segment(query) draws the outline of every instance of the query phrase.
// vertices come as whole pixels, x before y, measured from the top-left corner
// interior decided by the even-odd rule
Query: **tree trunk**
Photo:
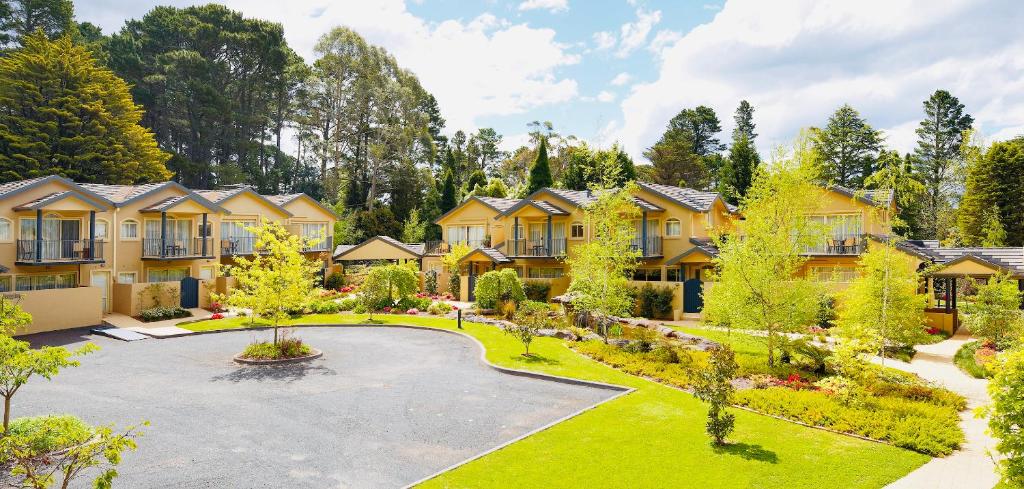
[[[4,433],[7,433],[9,429],[10,412],[11,398],[10,396],[4,396],[4,408],[3,427]]]

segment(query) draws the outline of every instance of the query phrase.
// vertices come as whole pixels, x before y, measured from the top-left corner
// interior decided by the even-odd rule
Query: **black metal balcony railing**
[[[635,237],[631,242],[631,246],[632,250],[641,252],[641,257],[649,257],[662,256],[663,252],[663,241],[661,236],[649,236],[645,239],[641,237]]]
[[[252,236],[245,236],[241,237],[228,237],[221,239],[221,255],[251,255],[258,251],[256,245],[256,237]]]
[[[431,240],[425,242],[425,255],[443,255],[448,253],[455,244],[464,244],[473,249],[491,246],[489,239],[483,239],[481,240],[469,240],[453,241]]]
[[[508,256],[519,257],[558,257],[565,256],[567,243],[566,238],[552,238],[550,241],[545,238],[539,239],[528,239],[510,240],[504,244],[502,252]]]
[[[211,258],[214,254],[214,244],[212,238],[197,237],[188,239],[152,238],[143,238],[142,242],[143,248],[142,258]]]
[[[808,247],[805,253],[811,255],[860,255],[866,250],[866,237],[862,234],[856,234],[854,235],[835,236],[827,238],[819,245]]]
[[[103,241],[86,239],[58,240],[32,239],[18,239],[17,244],[17,262],[64,262],[97,261],[103,260]]]
[[[303,246],[302,251],[305,252],[320,252],[333,251],[332,242],[333,244],[333,236],[321,237],[319,241],[314,241],[307,246]],[[313,240],[317,240],[317,237],[305,237],[305,239]]]

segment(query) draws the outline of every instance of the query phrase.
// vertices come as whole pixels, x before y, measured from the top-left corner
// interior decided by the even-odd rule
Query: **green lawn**
[[[481,341],[487,347],[487,358],[494,364],[634,387],[638,390],[425,483],[422,487],[461,488],[502,487],[765,487],[806,488],[835,487],[881,487],[925,463],[930,457],[906,450],[812,429],[736,409],[736,430],[727,449],[713,449],[704,433],[705,407],[689,394],[615,370],[572,351],[559,339],[538,338],[530,348],[537,356],[531,360],[521,356],[521,345],[492,326],[464,323],[464,331]],[[455,329],[455,321],[432,317],[379,315],[375,318],[389,324],[421,325],[442,329]],[[292,324],[361,323],[366,315],[312,315],[293,320]],[[245,326],[247,317],[183,324],[184,328],[199,331]]]

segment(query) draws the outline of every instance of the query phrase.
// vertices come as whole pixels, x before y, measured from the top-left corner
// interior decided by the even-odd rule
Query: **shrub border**
[[[296,363],[319,358],[323,355],[322,351],[311,347],[311,352],[305,356],[279,359],[261,359],[243,358],[241,353],[234,355],[233,360],[238,363],[249,365],[276,365]]]

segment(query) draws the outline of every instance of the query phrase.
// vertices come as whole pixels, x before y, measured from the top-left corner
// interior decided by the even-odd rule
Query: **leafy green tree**
[[[514,269],[506,268],[506,269],[489,271],[477,278],[474,291],[474,295],[478,306],[485,309],[492,309],[509,302],[518,304],[526,299],[522,282]]]
[[[631,197],[638,191],[635,183],[628,183],[619,190],[595,189],[597,200],[585,208],[585,225],[592,230],[593,238],[584,244],[575,246],[566,261],[570,271],[571,281],[568,289],[573,298],[572,303],[576,309],[596,319],[600,334],[607,339],[614,316],[626,316],[632,311],[634,304],[628,285],[628,279],[636,268],[641,253],[631,245],[635,235],[632,221],[639,218],[640,211]]]
[[[39,31],[50,39],[55,39],[66,34],[71,34],[75,31],[73,3],[69,0],[1,0],[0,5],[0,49],[13,48],[29,35]]]
[[[973,117],[964,112],[964,105],[946,90],[936,90],[924,104],[925,117],[916,131],[918,138],[918,144],[913,162],[915,173],[926,189],[922,210],[921,226],[923,235],[933,239],[943,239],[949,234],[949,229],[942,225],[941,217],[949,213],[963,183],[963,160],[961,156],[961,147],[965,141],[964,133],[970,129],[974,121]]]
[[[735,124],[732,135],[733,140],[736,141],[744,137],[751,141],[755,140],[757,136],[755,132],[756,125],[753,121],[753,114],[754,110],[751,104],[746,100],[742,100],[736,110],[734,116],[734,122]]]
[[[71,487],[72,482],[89,472],[100,470],[100,474],[94,479],[93,486],[98,489],[109,489],[118,473],[115,468],[121,462],[123,452],[137,449],[136,439],[142,434],[137,427],[132,426],[116,433],[111,426],[91,426],[76,417],[66,415],[15,419],[8,434],[0,439],[0,463],[10,470],[9,476],[18,482],[18,487],[47,488],[57,482],[61,488]]]
[[[446,171],[443,180],[440,204],[440,210],[442,214],[449,211],[458,205],[458,201],[457,190],[454,177],[451,171]]]
[[[236,285],[227,296],[227,303],[232,306],[250,308],[256,316],[272,321],[274,333],[274,346],[278,345],[280,322],[288,319],[293,311],[300,310],[313,297],[316,281],[321,265],[318,261],[307,259],[301,251],[316,240],[293,235],[277,222],[267,221],[260,225],[246,228],[256,237],[255,247],[264,252],[255,254],[251,258],[239,256],[235,258],[235,265],[230,268],[229,274],[236,279]]]
[[[823,176],[827,181],[858,190],[864,186],[864,179],[874,173],[883,138],[880,132],[872,128],[853,107],[845,103],[830,117],[824,128],[812,130],[814,146],[823,162]]]
[[[716,135],[721,132],[720,121],[712,108],[702,105],[692,109],[683,109],[669,121],[666,133],[684,133],[689,134],[693,153],[703,157],[722,152],[725,148]]]
[[[476,170],[471,173],[469,178],[466,183],[466,189],[467,193],[473,192],[479,187],[483,187],[487,185],[487,180],[484,172],[480,170]]]
[[[166,180],[170,175],[163,164],[169,156],[157,148],[153,135],[139,125],[143,109],[133,103],[128,86],[110,71],[100,66],[85,48],[76,45],[66,36],[52,42],[39,32],[24,38],[24,47],[0,58],[0,180],[9,181],[58,174],[77,181],[116,184],[129,184]]]
[[[873,345],[873,350],[884,359],[888,348],[912,345],[922,339],[925,320],[924,311],[927,301],[926,296],[920,293],[920,277],[911,258],[896,248],[893,242],[872,242],[869,249],[859,257],[858,276],[842,294],[838,318],[839,330],[843,337],[860,339],[867,344]]]
[[[361,211],[356,214],[355,223],[358,229],[367,237],[378,236],[387,236],[395,238],[400,238],[402,234],[403,226],[401,222],[396,219],[390,207],[383,206],[379,206],[371,210],[365,210]]]
[[[1019,428],[1024,425],[1024,349],[1015,349],[1000,356],[994,376],[989,383],[987,389],[992,400],[991,404],[980,409],[979,415],[989,417],[988,425],[991,433],[998,441],[994,449],[1002,456],[995,458],[1003,483],[1007,487],[1024,487],[1024,431]]]
[[[644,152],[644,156],[651,161],[653,168],[652,182],[665,185],[693,187],[699,189],[707,188],[711,180],[711,175],[704,159],[693,151],[692,135],[682,131],[668,132],[654,145]]]
[[[609,150],[592,150],[585,142],[567,149],[564,158],[565,162],[561,177],[561,187],[574,190],[585,190],[595,185],[603,187],[617,187],[623,185],[627,182],[636,180],[636,170],[632,160],[618,144],[613,145]]]
[[[729,150],[729,154],[722,172],[720,188],[726,199],[733,204],[738,204],[746,194],[752,182],[754,174],[760,162],[760,157],[752,140],[742,133],[733,143]]]
[[[74,351],[70,351],[62,347],[45,347],[33,350],[28,342],[16,340],[5,334],[0,334],[0,394],[4,399],[4,433],[8,431],[10,420],[12,398],[32,377],[37,376],[49,379],[58,374],[61,369],[79,366],[79,362],[73,358],[99,350],[96,346],[90,343]]]
[[[708,363],[704,368],[699,369],[693,386],[695,397],[709,404],[706,432],[713,438],[715,445],[721,445],[725,443],[725,439],[734,428],[735,416],[725,410],[730,405],[735,389],[732,382],[738,368],[733,351],[726,345],[710,348]]]
[[[807,260],[804,250],[821,242],[823,230],[807,218],[818,208],[824,192],[816,183],[819,174],[815,154],[804,137],[793,148],[791,157],[778,156],[772,165],[762,165],[755,174],[754,181],[741,205],[740,211],[745,219],[737,221],[729,237],[719,234],[712,237],[719,249],[719,256],[713,260],[717,270],[713,275],[714,286],[704,292],[705,312],[710,321],[721,326],[763,330],[767,333],[764,337],[768,350],[768,366],[775,366],[776,352],[783,343],[782,333],[801,329],[815,322],[819,305],[819,287],[800,273]]]
[[[525,350],[523,356],[530,357],[531,355],[529,348],[534,338],[539,334],[539,330],[546,328],[549,323],[548,313],[550,312],[546,304],[533,302],[524,302],[521,307],[517,310],[513,318],[513,323],[504,327],[504,333],[512,336],[523,344]]]
[[[865,179],[865,186],[869,189],[891,189],[895,194],[895,200],[897,204],[897,215],[893,216],[890,221],[894,232],[900,235],[917,238],[921,236],[919,221],[921,205],[925,191],[925,187],[916,177],[912,170],[910,159],[901,157],[897,152],[882,150],[880,154],[876,171]]]
[[[506,184],[499,178],[493,178],[493,177],[487,180],[487,185],[482,187],[478,187],[467,196],[481,196],[501,198],[506,198],[510,193],[510,191]]]
[[[423,242],[425,238],[427,223],[420,219],[420,213],[418,209],[413,209],[408,218],[403,225],[403,228],[401,236],[401,241],[408,243],[416,243]]]
[[[369,311],[379,310],[385,307],[392,307],[402,300],[411,296],[415,293],[418,287],[418,280],[414,272],[408,267],[400,265],[384,265],[372,267],[360,289],[364,301]]]
[[[11,336],[32,323],[32,316],[21,308],[17,303],[10,300],[0,295],[0,334]]]
[[[967,161],[966,189],[957,212],[959,236],[967,246],[976,246],[986,241],[990,234],[1001,229],[1004,236],[1003,245],[1014,246],[1024,246],[1024,201],[1020,198],[1019,189],[1024,188],[1024,136],[1007,141],[993,143],[986,151],[979,147],[964,151]]]
[[[460,260],[473,250],[469,245],[464,243],[456,243],[450,245],[449,251],[441,257],[442,265],[449,275],[449,293],[458,299],[460,290]]]
[[[991,277],[984,283],[979,284],[976,280],[970,279],[977,290],[976,295],[962,305],[964,312],[962,319],[965,326],[974,336],[992,341],[998,348],[1005,349],[1021,339],[1021,335],[1024,331],[1024,314],[1021,310],[1021,295],[1016,279],[1011,279],[1007,273],[1001,273]]]
[[[527,184],[527,193],[530,194],[542,188],[553,186],[553,181],[548,159],[547,142],[547,138],[541,140],[536,159],[530,169]]]

